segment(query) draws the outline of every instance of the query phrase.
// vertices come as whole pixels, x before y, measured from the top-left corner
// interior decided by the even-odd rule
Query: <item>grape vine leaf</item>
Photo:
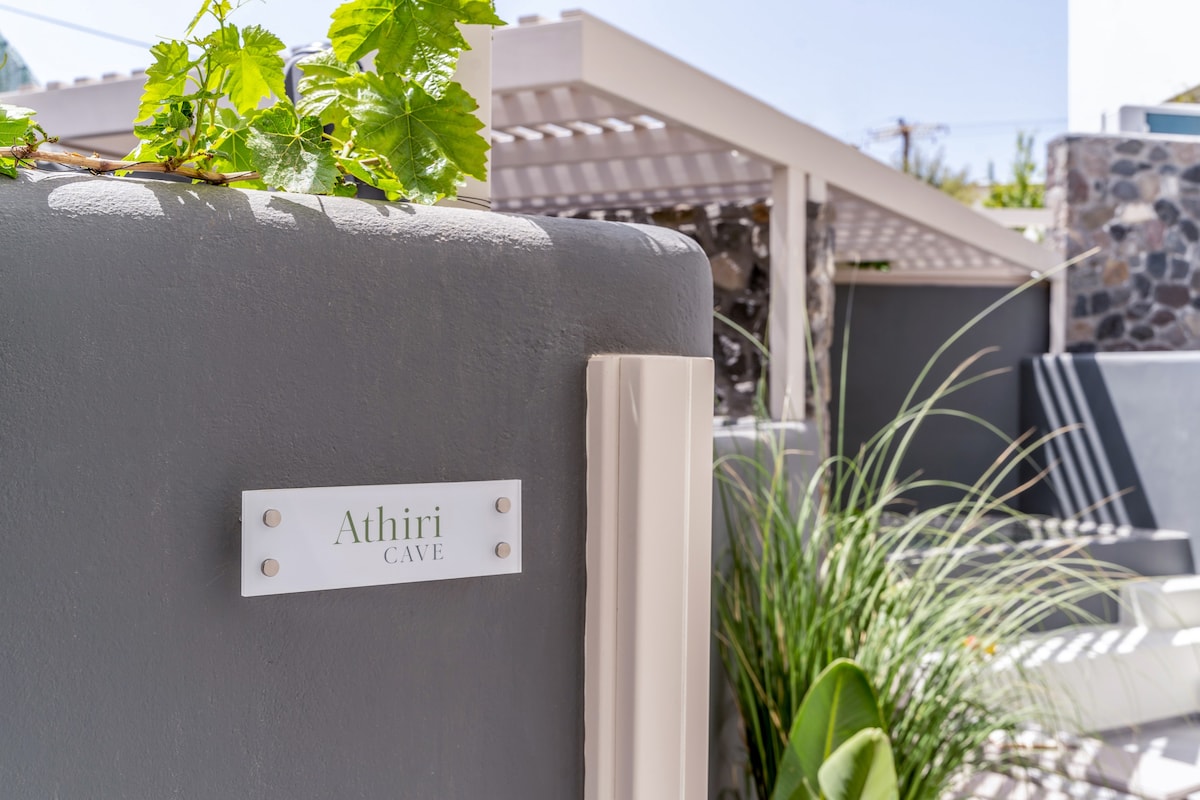
[[[332,191],[332,196],[343,197],[355,197],[357,194],[358,186],[344,176],[339,176],[338,180],[335,184]]]
[[[375,66],[379,72],[403,75],[421,84],[430,95],[439,95],[452,78],[461,52],[469,47],[458,27],[458,23],[471,24],[504,25],[488,0],[349,0],[335,9],[329,34],[335,54],[346,63],[354,62],[376,49]]]
[[[228,25],[224,41],[213,50],[212,57],[214,66],[225,69],[227,77],[226,87],[230,99],[239,113],[246,114],[257,109],[259,102],[271,96],[285,97],[284,76],[284,62],[279,53],[285,46],[280,39],[260,26],[254,25],[243,28],[239,41],[235,25]]]
[[[9,147],[27,143],[27,138],[33,126],[32,119],[36,112],[32,109],[0,103],[0,147]],[[13,159],[0,158],[0,174],[13,178],[17,178],[16,163]]]
[[[343,63],[330,49],[302,59],[298,64],[305,76],[298,85],[300,98],[296,110],[303,116],[318,116],[326,124],[342,125],[349,113],[340,81],[360,72],[357,65]]]
[[[176,40],[158,42],[150,50],[155,62],[145,71],[147,76],[136,120],[146,120],[153,116],[158,107],[172,97],[178,97],[184,93],[189,72],[193,65],[186,43]]]
[[[194,120],[193,104],[188,101],[172,102],[166,110],[155,114],[147,124],[134,126],[133,132],[142,142],[126,159],[134,161],[151,161],[175,158],[183,154],[186,150],[185,138]]]
[[[299,117],[292,106],[281,101],[271,108],[259,113],[249,124],[250,132],[246,140],[254,166],[268,186],[292,192],[322,194],[332,190],[339,174],[329,141],[323,138],[321,121],[315,116]]]
[[[223,107],[217,110],[220,126],[220,131],[212,146],[213,158],[209,168],[218,172],[229,173],[258,171],[254,160],[254,152],[248,141],[251,133],[248,123],[253,121],[254,116],[244,119],[231,109]],[[231,185],[245,188],[266,189],[266,184],[261,180],[239,181]]]
[[[26,135],[33,124],[32,119],[36,113],[35,110],[23,107],[0,103],[0,147],[7,147],[25,143]]]
[[[232,11],[232,6],[229,0],[217,0],[214,6],[212,0],[204,0],[200,8],[186,30],[186,35],[190,36],[203,17],[212,9],[215,9],[214,14],[218,19],[222,19]]]
[[[351,114],[359,146],[372,148],[384,157],[411,200],[430,204],[456,192],[456,187],[466,175],[482,179],[486,178],[486,155],[489,145],[477,132],[483,124],[473,113],[478,107],[473,98],[457,83],[448,83],[440,97],[434,97],[416,83],[396,76],[361,73],[353,79],[362,86],[351,101]]]
[[[398,200],[404,198],[405,194],[404,186],[397,180],[385,163],[368,164],[363,162],[371,159],[360,160],[352,156],[338,156],[337,158],[338,165],[348,174],[371,186],[383,191],[389,200]]]

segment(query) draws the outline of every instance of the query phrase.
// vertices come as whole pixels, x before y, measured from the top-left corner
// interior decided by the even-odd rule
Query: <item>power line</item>
[[[951,123],[947,125],[956,130],[961,129],[984,128],[1008,128],[1021,126],[1048,125],[1066,123],[1067,117],[1053,118],[998,121]]]
[[[68,21],[16,8],[0,3],[0,10],[6,11],[44,22],[124,44],[146,49],[153,47],[150,43],[99,30]]]

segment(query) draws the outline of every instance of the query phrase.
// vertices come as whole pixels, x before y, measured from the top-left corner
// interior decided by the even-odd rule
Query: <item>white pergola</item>
[[[801,413],[805,378],[806,234],[808,200],[834,203],[835,259],[842,264],[887,261],[892,269],[881,277],[862,272],[861,279],[904,283],[974,283],[1013,285],[1056,265],[1054,254],[943,194],[586,13],[573,10],[554,22],[532,17],[494,33],[493,60],[491,189],[494,209],[539,214],[558,210],[771,198],[772,202],[770,340],[772,349],[771,407],[776,419]]]
[[[493,210],[538,214],[573,209],[768,199],[773,202],[771,233],[771,408],[777,419],[802,415],[805,382],[806,234],[808,201],[833,203],[835,259],[840,263],[889,262],[887,274],[845,267],[843,274],[861,282],[1015,285],[1056,265],[1054,254],[941,193],[582,11],[570,11],[554,22],[532,17],[494,32],[491,45],[491,101],[488,109],[486,31],[471,33],[477,49],[463,56],[462,80],[480,99],[484,117],[490,112],[493,147],[489,186],[470,185],[469,195],[490,194]],[[134,147],[131,121],[145,75],[135,74],[5,95],[0,100],[35,107],[45,128],[60,135],[65,147],[119,157]],[[1051,348],[1061,349],[1065,314],[1051,313]],[[1061,281],[1052,282],[1052,309],[1063,305]]]

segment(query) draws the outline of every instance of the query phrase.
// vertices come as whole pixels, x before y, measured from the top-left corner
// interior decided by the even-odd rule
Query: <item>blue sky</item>
[[[1065,129],[1067,110],[1067,0],[830,0],[751,0],[735,3],[706,0],[566,0],[566,7],[579,7],[814,126],[888,161],[899,150],[899,140],[873,141],[870,132],[893,125],[899,116],[911,123],[948,125],[948,131],[920,141],[924,148],[943,148],[949,166],[970,168],[972,179],[983,180],[991,160],[1000,179],[1007,175],[1018,129],[1036,133],[1039,163],[1047,141]],[[10,7],[37,12],[145,42],[180,34],[199,4],[191,1],[59,0],[52,5],[38,0],[0,0],[0,32],[19,50],[40,81],[65,80],[146,66],[144,49],[34,21],[4,9]],[[337,0],[252,0],[237,13],[242,23],[263,23],[291,45],[322,38]],[[527,13],[556,18],[565,0],[497,0],[499,14],[510,22]]]

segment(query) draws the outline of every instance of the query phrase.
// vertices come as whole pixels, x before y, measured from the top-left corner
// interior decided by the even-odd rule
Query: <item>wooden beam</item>
[[[635,191],[667,191],[694,186],[762,183],[771,179],[770,168],[759,162],[734,158],[727,151],[600,161],[591,161],[516,168],[500,168],[493,171],[492,182],[495,196],[511,201],[536,198],[552,198],[558,196],[599,195]]]
[[[806,414],[807,312],[806,308],[807,260],[807,175],[796,167],[776,167],[773,176],[772,205],[770,235],[770,299],[768,332],[769,360],[769,399],[772,418],[776,420],[803,420]]]
[[[623,160],[638,157],[662,157],[703,153],[729,153],[731,147],[726,143],[703,137],[681,129],[664,127],[656,129],[639,128],[626,132],[607,131],[595,134],[578,134],[562,137],[548,135],[539,140],[516,139],[515,141],[494,143],[491,153],[494,169],[519,168],[594,161]]]
[[[501,130],[517,126],[534,127],[545,124],[565,125],[574,122],[592,122],[609,117],[624,118],[646,112],[641,106],[607,98],[570,84],[509,92],[497,92],[493,99],[492,116],[493,128]]]
[[[967,286],[1016,287],[1030,279],[1030,273],[1015,267],[952,269],[914,269],[910,268],[883,270],[856,268],[852,266],[840,266],[835,273],[835,283],[842,285],[899,286]]]

